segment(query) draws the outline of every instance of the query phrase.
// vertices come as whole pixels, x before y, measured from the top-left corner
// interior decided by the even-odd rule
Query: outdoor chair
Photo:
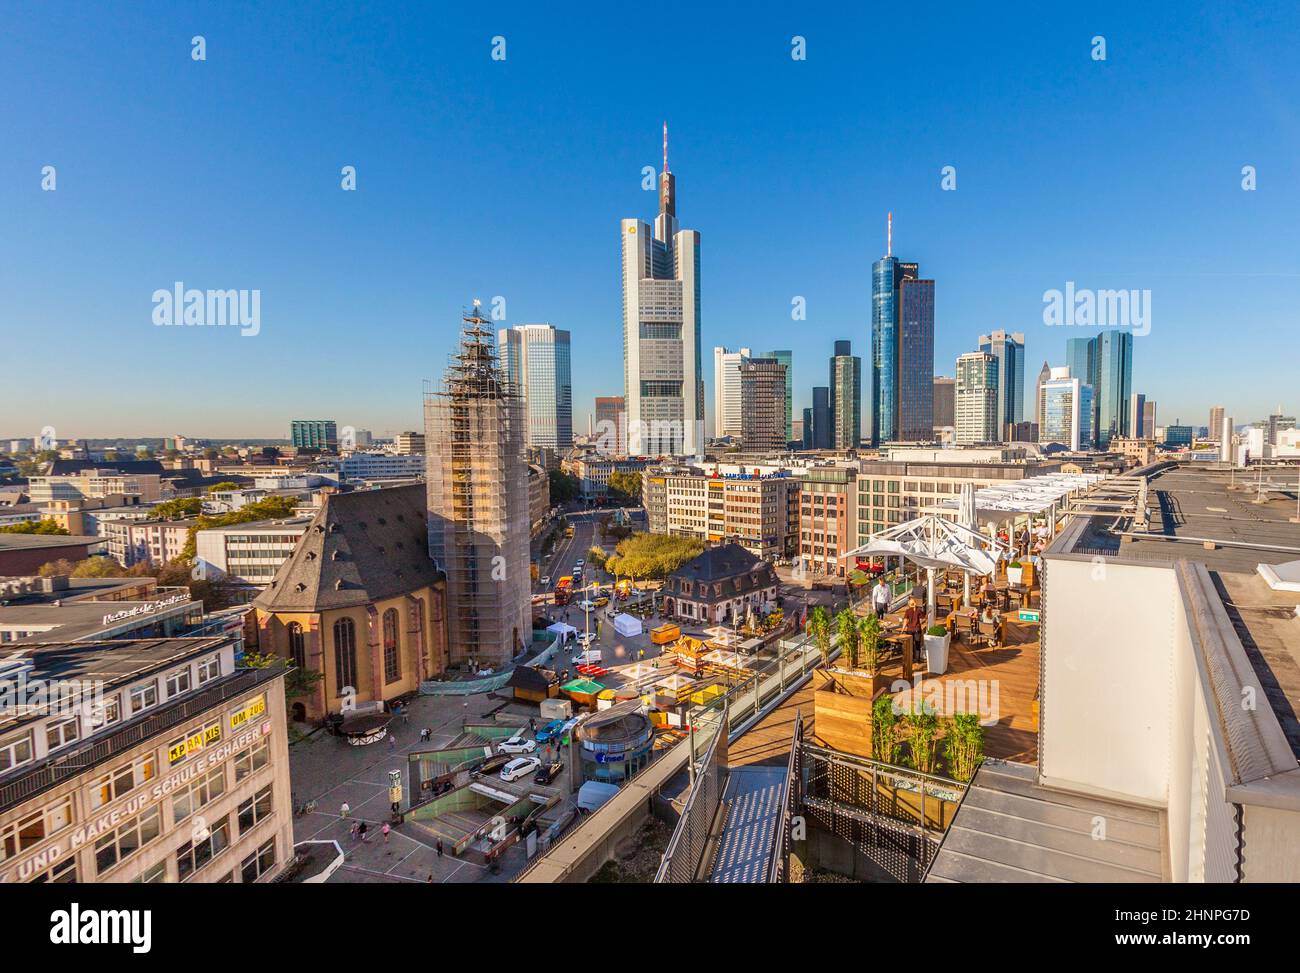
[[[996,640],[998,629],[998,622],[985,622],[980,620],[978,624],[978,633],[980,638],[987,645],[992,646]]]
[[[954,632],[958,639],[972,645],[976,638],[974,617],[963,613],[957,613],[953,618]]]

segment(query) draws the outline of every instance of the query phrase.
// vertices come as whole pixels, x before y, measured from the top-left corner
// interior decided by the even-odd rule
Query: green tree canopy
[[[18,534],[59,535],[69,535],[70,531],[58,525],[54,520],[44,519],[38,521],[29,521],[1,527],[0,532]]]
[[[223,481],[208,487],[207,491],[209,494],[219,492],[235,490],[241,489],[241,485],[233,481]]]
[[[613,556],[608,559],[605,566],[608,571],[617,575],[625,575],[637,579],[663,579],[700,554],[707,548],[705,542],[696,538],[643,533],[637,533],[620,541]]]
[[[641,497],[641,474],[637,472],[614,472],[609,476],[608,488],[612,497],[622,502],[639,504]]]
[[[155,506],[152,512],[155,517],[167,520],[184,519],[201,513],[202,505],[201,497],[187,497],[165,501]]]
[[[580,492],[580,484],[577,478],[571,474],[558,470],[550,470],[548,474],[550,497],[553,504],[562,504],[570,502],[576,499]]]

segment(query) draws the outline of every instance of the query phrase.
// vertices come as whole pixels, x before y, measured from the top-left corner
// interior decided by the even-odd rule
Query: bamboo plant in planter
[[[874,614],[869,613],[858,620],[857,655],[858,665],[871,677],[873,695],[888,684],[887,678],[880,673],[880,623]]]
[[[897,713],[895,713],[893,699],[887,695],[883,695],[875,700],[872,709],[872,734],[871,738],[872,758],[886,763],[897,764],[901,745]]]
[[[976,713],[959,713],[945,721],[944,756],[949,776],[955,780],[969,783],[984,756],[983,743],[984,730]]]
[[[828,668],[830,663],[831,635],[830,617],[825,607],[817,606],[808,618],[806,630],[813,639],[821,655],[823,667]]]
[[[929,627],[926,632],[924,640],[927,670],[932,675],[942,675],[947,669],[950,640],[950,633],[945,625],[936,624]]]
[[[939,719],[932,709],[919,700],[905,718],[909,733],[908,739],[911,767],[923,773],[931,773],[935,768],[935,761],[938,741]]]
[[[858,668],[859,644],[858,618],[851,609],[846,607],[837,614],[836,621],[839,645],[841,650],[841,663],[851,670]]]

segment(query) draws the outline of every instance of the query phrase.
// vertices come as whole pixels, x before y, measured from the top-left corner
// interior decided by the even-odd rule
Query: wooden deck
[[[1000,648],[974,648],[955,640],[951,643],[948,672],[936,679],[923,679],[921,689],[927,699],[956,704],[958,709],[977,710],[996,719],[996,723],[985,726],[985,755],[1023,763],[1036,763],[1038,721],[1033,708],[1039,681],[1039,642],[1029,641]],[[796,711],[801,713],[806,741],[826,745],[816,735],[813,699],[814,690],[825,678],[815,671],[812,680],[729,747],[729,765],[784,764],[788,759]],[[899,694],[899,703],[905,706],[911,689]]]

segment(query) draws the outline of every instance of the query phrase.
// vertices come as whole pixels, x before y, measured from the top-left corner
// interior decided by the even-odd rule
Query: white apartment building
[[[998,360],[993,354],[984,352],[970,352],[960,356],[957,361],[955,401],[955,439],[958,444],[996,443],[1004,439],[998,427],[999,405],[999,381]]]
[[[273,580],[278,569],[292,554],[311,522],[310,516],[287,519],[261,521],[196,531],[195,570],[208,580],[236,589],[245,589],[250,599]]]
[[[413,479],[423,477],[426,467],[426,458],[423,452],[407,454],[395,454],[368,451],[353,453],[339,461],[338,468],[343,478],[352,480]]]
[[[714,348],[714,438],[721,438],[729,436],[737,437],[741,436],[741,375],[740,370],[742,363],[753,356],[750,348],[740,348],[736,353],[720,346]]]

